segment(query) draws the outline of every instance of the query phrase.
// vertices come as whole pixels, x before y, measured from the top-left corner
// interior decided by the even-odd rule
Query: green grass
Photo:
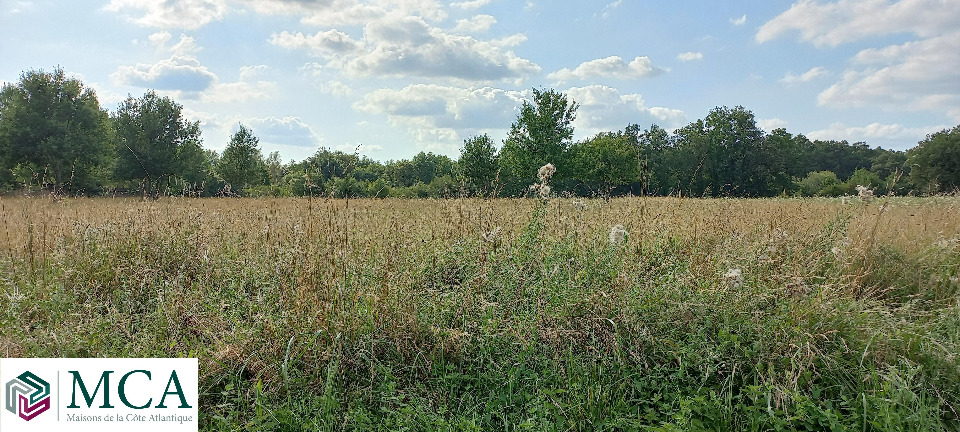
[[[200,357],[202,430],[785,430],[928,431],[960,429],[960,303],[958,297],[960,261],[958,200],[890,199],[881,204],[844,206],[830,201],[629,199],[590,202],[587,211],[576,210],[567,199],[542,203],[529,200],[164,200],[146,203],[120,200],[1,200],[5,232],[0,236],[0,354],[6,357]],[[631,233],[624,244],[610,244],[606,233],[620,223]],[[487,242],[480,236],[500,225],[504,232],[497,242]],[[741,282],[722,276],[733,267],[743,270]]]

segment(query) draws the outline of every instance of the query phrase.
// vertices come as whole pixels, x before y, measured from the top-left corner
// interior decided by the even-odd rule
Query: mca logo
[[[6,383],[5,388],[6,404],[6,409],[27,421],[31,420],[46,411],[50,408],[50,384],[31,372],[27,371]]]

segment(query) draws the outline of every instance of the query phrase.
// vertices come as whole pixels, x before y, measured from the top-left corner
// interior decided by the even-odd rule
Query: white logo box
[[[0,431],[135,431],[139,432],[160,431],[198,431],[198,359],[191,358],[0,358]]]

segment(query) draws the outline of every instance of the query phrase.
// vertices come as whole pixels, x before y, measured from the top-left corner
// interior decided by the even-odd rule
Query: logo
[[[50,408],[50,384],[28,370],[5,384],[6,408],[8,411],[17,415],[23,419],[29,421],[46,411]]]

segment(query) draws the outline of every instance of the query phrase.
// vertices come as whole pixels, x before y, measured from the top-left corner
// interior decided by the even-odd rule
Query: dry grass
[[[331,409],[338,421],[357,415],[345,400],[378,401],[377,383],[389,378],[425,399],[428,412],[450,401],[413,384],[434,377],[434,368],[444,363],[475,372],[498,369],[496,357],[514,358],[530,349],[563,380],[572,356],[654,375],[663,368],[699,369],[704,384],[746,398],[749,381],[774,388],[774,406],[792,406],[820,382],[846,385],[909,363],[924,368],[924,391],[944,392],[940,416],[949,419],[959,396],[942,382],[956,378],[958,339],[956,329],[960,226],[960,199],[882,199],[870,204],[841,205],[839,200],[767,200],[640,198],[586,201],[586,209],[571,200],[489,200],[165,199],[158,200],[1,198],[0,203],[0,299],[4,316],[0,352],[7,356],[196,356],[201,358],[201,381],[211,404],[219,401],[226,382],[261,382],[268,396],[281,397],[295,381],[307,395],[339,394],[343,404]],[[611,245],[607,236],[616,224],[628,231],[626,244]],[[236,406],[232,412],[242,418],[250,411]],[[851,363],[865,369],[848,377]],[[738,281],[723,275],[740,268]],[[231,410],[209,408],[206,415]],[[500,226],[495,242],[488,235]]]

